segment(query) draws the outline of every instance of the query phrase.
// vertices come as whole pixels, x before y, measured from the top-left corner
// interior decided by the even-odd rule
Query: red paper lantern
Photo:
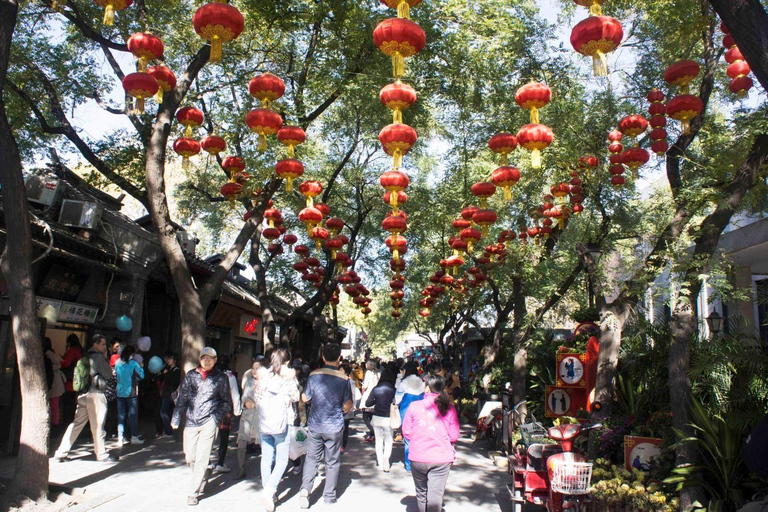
[[[183,157],[182,163],[183,169],[189,169],[189,158],[200,153],[201,149],[200,143],[194,139],[186,137],[181,137],[175,141],[173,147],[176,153]]]
[[[321,212],[315,208],[310,206],[305,208],[300,211],[298,217],[300,221],[306,226],[308,234],[311,234],[312,229],[317,225],[319,225],[322,221],[323,217]],[[296,250],[298,251],[298,245]]]
[[[647,95],[647,100],[651,103],[656,103],[663,102],[665,98],[663,92],[658,89],[654,88]]]
[[[667,104],[667,112],[668,116],[681,122],[683,133],[687,134],[690,133],[690,120],[700,114],[703,109],[703,102],[699,97],[689,94],[684,94],[673,97]]]
[[[662,128],[666,126],[666,115],[655,115],[650,118],[649,123],[652,128]],[[666,113],[666,106],[665,111]]]
[[[140,113],[144,113],[144,100],[153,96],[159,91],[159,85],[154,77],[147,73],[132,73],[125,76],[122,81],[122,85],[126,93],[130,96],[136,98],[135,110]]]
[[[578,158],[579,167],[586,168],[596,168],[598,165],[598,158],[593,155],[585,155]]]
[[[380,132],[379,139],[385,152],[389,155],[393,157],[393,167],[396,169],[400,167],[402,163],[402,157],[407,154],[417,139],[417,133],[413,128],[405,124],[391,124],[384,127]]]
[[[462,218],[453,221],[452,226],[455,230],[460,231],[464,229],[466,229],[472,226],[471,222]]]
[[[158,60],[162,58],[164,51],[164,46],[161,40],[157,37],[150,33],[135,33],[127,40],[127,48],[138,60],[138,72],[146,72],[148,65],[148,61],[153,60]]]
[[[569,184],[565,183],[559,183],[554,185],[550,188],[550,192],[554,197],[558,198],[562,198],[566,196],[571,192],[571,188]]]
[[[513,134],[502,132],[491,137],[488,144],[491,150],[501,155],[501,166],[508,166],[508,154],[515,150],[517,146],[517,139]]]
[[[242,193],[243,187],[238,183],[233,182],[229,182],[221,187],[220,191],[223,196],[229,201],[233,201]]]
[[[192,129],[201,125],[204,120],[204,115],[202,111],[194,107],[183,107],[177,111],[176,116],[177,121],[186,128],[185,133],[185,137],[191,137],[193,133]]]
[[[494,210],[486,209],[478,209],[473,215],[472,219],[474,223],[482,226],[482,233],[483,237],[487,236],[488,227],[497,221],[497,215]]]
[[[241,158],[234,156],[230,156],[222,159],[222,167],[232,175],[242,171],[246,168],[246,164]]]
[[[399,192],[407,188],[410,180],[406,174],[400,171],[392,170],[382,174],[379,180],[381,185],[389,194],[389,203],[392,208],[396,210],[399,203]],[[396,191],[396,194],[391,193]]]
[[[275,167],[276,174],[281,178],[286,180],[286,193],[293,193],[293,180],[301,177],[304,173],[304,167],[301,162],[292,158],[291,158],[278,161]]]
[[[298,240],[297,236],[293,234],[285,234],[283,237],[283,242],[288,245],[291,246],[297,242]]]
[[[464,220],[471,221],[473,220],[474,213],[475,213],[480,209],[476,206],[467,206],[461,211],[461,215]]]
[[[735,40],[731,34],[726,34],[723,39],[722,44],[722,46],[726,49],[730,49],[736,47],[736,43]]]
[[[315,226],[309,233],[309,237],[316,242],[316,248],[318,251],[321,249],[322,243],[325,240],[329,237],[329,231],[325,228],[319,226]]]
[[[407,252],[407,240],[403,236],[397,235],[393,235],[385,239],[385,244],[392,254],[395,260],[399,260],[401,255],[405,255]]]
[[[667,140],[655,140],[651,145],[651,150],[655,153],[660,157],[664,155],[670,147],[666,141]]]
[[[488,182],[480,182],[472,185],[471,190],[472,194],[479,198],[480,198],[480,203],[482,208],[487,208],[487,199],[495,194],[496,190],[496,186],[492,183]]]
[[[422,0],[381,0],[381,3],[386,5],[391,8],[397,10],[398,16],[400,18],[410,18],[410,8],[415,6],[419,4]]]
[[[647,130],[648,124],[647,120],[642,115],[630,115],[630,116],[623,117],[619,123],[619,130],[625,135],[634,138],[643,133]]]
[[[165,66],[160,65],[147,68],[147,73],[154,77],[157,80],[159,87],[158,93],[156,95],[156,99],[158,103],[162,103],[164,93],[172,90],[176,87],[177,81],[175,74],[171,69]]]
[[[615,186],[620,187],[625,184],[626,180],[623,176],[618,175],[611,177],[611,183]]]
[[[335,217],[331,217],[326,220],[326,226],[331,232],[331,234],[335,236],[337,234],[344,228],[344,222],[342,219]],[[340,238],[344,244],[348,243],[348,240],[345,241],[346,236],[342,238]]]
[[[502,166],[493,171],[491,175],[491,180],[496,187],[503,187],[503,199],[506,201],[511,201],[512,197],[511,191],[511,187],[519,181],[520,177],[520,171],[516,168],[512,166]]]
[[[699,64],[691,60],[680,60],[667,67],[664,73],[664,79],[669,85],[680,87],[682,95],[688,94],[689,83],[698,76],[700,72],[700,68]]]
[[[518,144],[531,152],[531,164],[533,168],[537,169],[541,167],[541,151],[552,144],[553,136],[551,129],[545,125],[539,124],[527,124],[520,128],[517,136]]]
[[[216,155],[225,150],[226,148],[226,141],[222,137],[215,135],[210,135],[205,137],[201,141],[201,145],[202,149],[212,155]]]
[[[608,141],[613,142],[617,142],[621,141],[623,137],[623,133],[621,131],[617,130],[612,130],[608,135]]]
[[[319,181],[315,180],[306,180],[299,185],[299,190],[301,194],[306,198],[306,203],[307,207],[312,206],[313,202],[313,198],[316,197],[322,193],[323,187]],[[321,221],[322,219],[322,212],[316,208],[321,214]]]
[[[270,73],[264,73],[251,79],[248,86],[250,95],[262,102],[262,108],[269,108],[271,102],[276,100],[284,95],[286,86],[282,79]]]
[[[401,205],[407,202],[408,198],[407,194],[403,191],[399,191],[395,193],[385,192],[382,197],[384,203],[391,206],[391,201],[395,201],[396,205]],[[395,196],[393,200],[393,195]],[[395,205],[395,210],[397,209]]]
[[[622,163],[631,169],[636,176],[638,171],[637,171],[639,167],[647,163],[649,159],[648,151],[643,148],[637,147],[633,147],[624,151],[622,155]]]
[[[735,78],[730,82],[729,87],[730,91],[735,94],[740,98],[745,97],[753,85],[753,81],[750,77],[746,76],[742,76]]]
[[[381,89],[379,97],[382,104],[393,111],[393,124],[398,124],[403,122],[402,117],[402,110],[411,106],[417,101],[417,93],[412,87],[397,80],[396,82],[387,85]]]
[[[214,2],[204,5],[197,10],[193,18],[193,23],[196,33],[211,43],[210,62],[216,62],[221,61],[222,55],[223,43],[236,39],[242,32],[244,28],[244,19],[241,13],[234,7],[224,2],[226,0],[218,0]]]
[[[375,45],[385,54],[392,58],[393,68],[393,77],[398,78],[403,76],[405,72],[404,58],[414,55],[424,48],[426,41],[426,35],[422,28],[416,23],[407,19],[399,18],[390,18],[379,23],[375,29],[373,35]]]
[[[399,216],[388,216],[383,219],[382,224],[382,229],[396,235],[403,233],[407,230],[407,223],[405,219]]]
[[[733,46],[727,51],[725,55],[725,59],[727,63],[731,64],[739,60],[745,60],[743,54],[737,46]]]
[[[250,111],[246,116],[246,123],[252,131],[259,135],[259,142],[258,149],[261,153],[267,149],[267,136],[276,134],[283,127],[283,121],[281,115],[270,109],[258,108]]]
[[[606,54],[611,52],[619,46],[623,38],[623,30],[619,21],[609,16],[592,16],[578,23],[573,29],[569,40],[577,52],[593,58],[593,72],[595,76],[604,76],[608,74],[608,68]]]
[[[125,10],[133,4],[133,0],[95,0],[96,4],[105,8],[105,12],[103,20],[104,25],[111,26],[113,25],[114,21],[115,12],[119,10]],[[59,4],[64,4],[60,0]]]
[[[275,240],[280,237],[280,231],[276,228],[272,227],[268,227],[268,228],[263,229],[262,234],[266,239],[271,240],[269,241]]]
[[[619,163],[612,165],[609,169],[609,173],[612,175],[621,175],[623,174],[625,169],[623,165]]]
[[[517,90],[515,96],[515,100],[520,107],[530,110],[530,123],[535,124],[539,124],[539,109],[548,104],[551,98],[551,89],[545,84],[537,82],[531,82],[524,85]]]
[[[463,229],[460,234],[461,241],[465,243],[467,247],[467,251],[472,254],[473,250],[473,244],[480,241],[482,236],[482,232],[474,228],[468,227],[470,228]]]
[[[288,154],[289,158],[294,158],[294,150],[295,146],[302,144],[306,139],[305,131],[300,127],[296,126],[284,126],[277,131],[277,139],[284,145],[288,146]]]
[[[315,204],[313,206],[322,212],[324,218],[328,216],[329,215],[331,211],[330,206],[324,203],[319,202]]]

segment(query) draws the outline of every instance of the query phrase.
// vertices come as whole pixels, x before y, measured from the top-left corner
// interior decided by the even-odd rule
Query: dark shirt
[[[365,407],[373,407],[373,412],[374,416],[386,417],[390,417],[390,405],[394,402],[395,390],[394,386],[387,382],[375,386],[366,401]]]
[[[178,399],[175,405],[172,424],[179,425],[182,413],[186,415],[186,426],[196,428],[202,426],[211,420],[219,424],[224,417],[232,410],[229,382],[227,375],[215,367],[204,379],[199,368],[186,374],[180,390]]]
[[[346,402],[352,400],[351,390],[346,375],[333,366],[326,366],[311,373],[304,391],[306,398],[312,402],[309,410],[308,427],[312,433],[335,434],[341,432],[344,426],[344,418],[343,407]]]
[[[181,375],[180,368],[176,365],[173,369],[169,369],[166,373],[162,374],[162,379],[161,398],[171,398],[171,396],[177,389],[179,387]]]

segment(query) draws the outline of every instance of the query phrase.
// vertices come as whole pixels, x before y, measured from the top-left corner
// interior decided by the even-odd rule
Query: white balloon
[[[141,336],[143,337],[138,338],[136,344],[137,347],[140,351],[145,352],[149,351],[151,347],[151,341],[150,337],[146,336]]]
[[[141,364],[144,362],[143,357],[139,354],[138,353],[133,355],[133,358],[137,363]]]

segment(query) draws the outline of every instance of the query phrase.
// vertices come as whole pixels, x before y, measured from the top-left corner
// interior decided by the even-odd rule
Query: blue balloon
[[[164,363],[162,359],[158,356],[153,356],[150,360],[147,367],[150,373],[154,374],[158,374],[164,367]]]
[[[125,315],[122,315],[116,319],[116,326],[119,331],[126,332],[131,330],[133,325],[131,318]]]

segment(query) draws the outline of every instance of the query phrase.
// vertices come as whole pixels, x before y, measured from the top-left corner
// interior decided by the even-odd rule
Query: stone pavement
[[[76,445],[75,460],[51,464],[50,482],[85,489],[86,496],[92,497],[77,510],[118,511],[175,511],[180,510],[217,511],[261,510],[261,484],[258,475],[259,457],[250,454],[247,463],[248,478],[235,482],[236,455],[231,442],[226,463],[233,471],[227,474],[213,474],[197,507],[187,507],[186,500],[190,470],[184,465],[181,442],[170,440],[148,441],[144,446],[123,446],[119,462],[106,464],[94,461],[89,443]],[[352,424],[352,430],[347,450],[343,455],[338,488],[338,502],[332,506],[324,504],[322,498],[323,477],[317,477],[311,499],[311,511],[396,511],[417,512],[412,476],[403,469],[403,443],[396,443],[393,452],[393,467],[388,475],[376,469],[374,446],[362,442],[363,423],[357,417]],[[472,443],[470,427],[465,426],[456,447],[458,460],[451,472],[444,500],[446,512],[512,511],[512,507],[505,485],[511,481],[505,470],[495,467],[489,458],[483,442]],[[300,477],[289,473],[279,485],[277,511],[300,510],[298,500]]]

